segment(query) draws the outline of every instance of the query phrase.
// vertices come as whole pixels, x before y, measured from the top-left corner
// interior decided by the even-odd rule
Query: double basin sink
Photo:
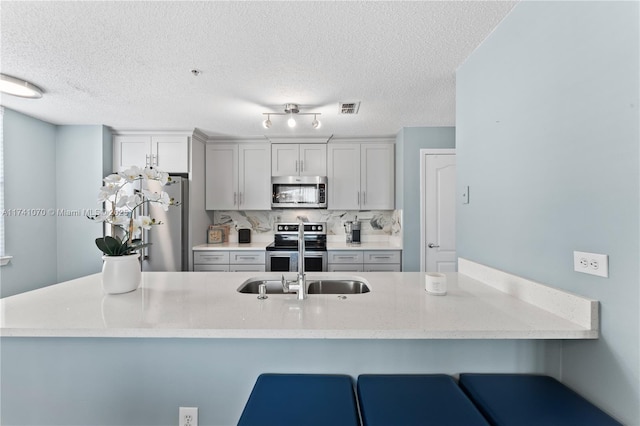
[[[307,284],[307,294],[359,294],[371,292],[369,286],[362,280],[357,278],[339,279],[320,279],[308,278],[306,282]],[[247,294],[259,294],[259,285],[265,284],[267,294],[283,294],[283,289],[281,280],[272,278],[263,279],[259,278],[250,278],[241,285],[236,291]]]

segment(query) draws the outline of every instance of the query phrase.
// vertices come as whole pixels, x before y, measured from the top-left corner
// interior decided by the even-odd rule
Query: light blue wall
[[[458,206],[457,236],[459,256],[601,301],[601,338],[596,341],[570,341],[564,342],[562,380],[628,425],[640,425],[640,386],[639,199],[640,192],[639,177],[639,2],[540,2],[521,2],[457,72],[457,139],[458,193],[463,185],[470,185],[470,204]],[[610,278],[601,278],[573,272],[573,250],[609,254]]]
[[[57,126],[6,108],[4,115],[5,209],[28,209],[28,213],[5,217],[6,253],[14,257],[9,264],[0,268],[0,297],[5,297],[97,272],[101,269],[101,256],[93,240],[102,233],[102,226],[87,220],[83,211],[98,208],[97,195],[103,177],[111,171],[112,148],[110,131],[105,126]],[[63,211],[78,212],[79,216],[67,215]]]
[[[56,216],[49,213],[49,209],[56,209],[56,191],[55,150],[56,126],[6,108],[3,116],[4,140],[5,210],[28,209],[28,212],[5,217],[5,252],[14,257],[8,265],[0,267],[0,296],[4,297],[38,288],[55,283],[57,274],[56,253]]]
[[[420,202],[421,198],[420,187],[420,149],[450,149],[455,148],[455,127],[408,127],[402,129],[396,137],[396,208],[402,210],[402,234],[403,248],[402,271],[420,271]]]
[[[58,126],[56,142],[56,177],[57,185],[56,197],[57,213],[56,217],[57,233],[57,281],[61,282],[98,272],[102,269],[101,255],[94,242],[95,238],[102,235],[102,225],[90,221],[86,216],[101,205],[97,202],[98,189],[102,186],[102,178],[110,171],[105,169],[105,155],[108,150],[108,158],[112,158],[110,133],[103,126],[93,125],[91,126]]]
[[[559,342],[490,340],[455,341],[435,340],[345,340],[203,339],[153,339],[3,338],[1,347],[1,425],[40,426],[45,425],[176,426],[179,406],[199,406],[199,424],[209,426],[227,426],[236,424],[257,376],[262,372],[331,373],[349,374],[354,378],[363,373],[444,373],[455,374],[465,371],[518,371],[541,372],[558,367]],[[294,403],[296,395],[281,395]],[[556,353],[552,360],[545,356],[550,353]]]

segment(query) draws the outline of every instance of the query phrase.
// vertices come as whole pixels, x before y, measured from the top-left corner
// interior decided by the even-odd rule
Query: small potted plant
[[[139,250],[149,245],[141,240],[142,230],[148,230],[161,223],[150,217],[139,214],[141,207],[148,203],[159,203],[165,211],[174,203],[165,191],[155,192],[145,189],[144,182],[148,180],[158,181],[162,186],[171,180],[167,173],[151,167],[141,168],[133,166],[123,172],[112,174],[103,179],[105,185],[100,188],[98,201],[105,204],[105,210],[90,219],[110,225],[112,233],[95,239],[96,246],[103,252],[103,262],[102,278],[104,292],[110,294],[126,293],[137,289],[141,278],[140,263],[138,259],[140,255]]]

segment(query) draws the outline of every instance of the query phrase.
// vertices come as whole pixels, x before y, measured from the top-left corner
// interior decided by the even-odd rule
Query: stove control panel
[[[299,223],[277,223],[276,226],[276,233],[283,234],[298,233],[299,227]],[[304,223],[304,232],[314,234],[326,234],[326,223]]]

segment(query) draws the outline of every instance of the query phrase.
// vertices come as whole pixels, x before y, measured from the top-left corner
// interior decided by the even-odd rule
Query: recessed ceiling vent
[[[340,102],[339,105],[340,114],[357,114],[359,109],[360,103],[361,102]]]

